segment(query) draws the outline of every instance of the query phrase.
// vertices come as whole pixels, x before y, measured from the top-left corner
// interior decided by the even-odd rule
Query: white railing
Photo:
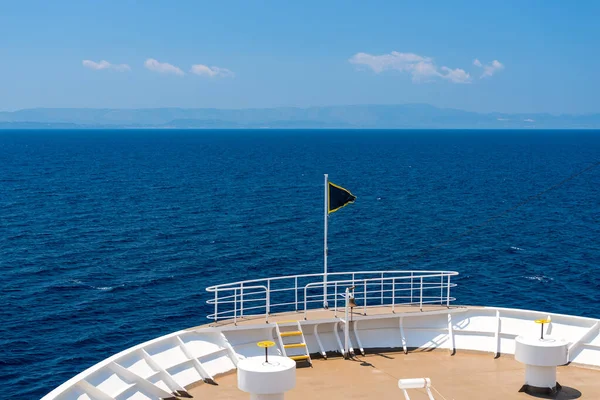
[[[451,277],[459,274],[454,271],[360,271],[356,272],[327,273],[327,282],[324,282],[324,274],[309,274],[250,280],[207,287],[207,291],[214,294],[214,298],[206,302],[214,307],[214,312],[206,317],[215,321],[222,320],[232,320],[237,323],[237,318],[263,316],[267,322],[270,314],[290,311],[303,312],[306,320],[308,310],[320,308],[325,305],[332,309],[337,317],[338,308],[344,310],[345,288],[354,286],[354,299],[365,316],[369,307],[382,306],[389,306],[393,312],[397,305],[418,305],[422,311],[423,305],[434,304],[448,306],[456,299],[450,295],[450,289],[457,285],[451,282]]]

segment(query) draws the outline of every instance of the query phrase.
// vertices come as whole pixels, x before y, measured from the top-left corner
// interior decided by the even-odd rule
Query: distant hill
[[[445,109],[423,104],[408,104],[404,105],[358,105],[300,108],[232,109],[195,109],[173,108],[139,109],[56,109],[48,108],[26,109],[13,112],[0,112],[0,129],[33,129],[52,128],[56,129],[115,128],[157,128],[190,129],[195,128],[216,129],[272,128],[347,128],[402,129],[522,129],[526,128],[541,129],[600,129],[600,114],[573,115],[478,113],[452,109]]]

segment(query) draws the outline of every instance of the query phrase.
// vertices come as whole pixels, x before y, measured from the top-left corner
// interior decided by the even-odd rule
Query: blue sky
[[[434,1],[430,2],[410,1],[228,1],[206,2],[187,0],[168,1],[0,0],[0,111],[37,107],[109,107],[113,108],[190,107],[240,108],[292,106],[302,107],[326,105],[422,103],[474,111],[574,113],[600,112],[600,23],[600,1]]]

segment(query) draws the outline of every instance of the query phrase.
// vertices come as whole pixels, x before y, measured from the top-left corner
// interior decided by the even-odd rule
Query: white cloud
[[[469,83],[471,80],[470,74],[463,70],[459,68],[453,69],[447,67],[443,67],[440,69],[446,73],[441,76],[445,79],[447,79],[455,83]]]
[[[144,66],[148,69],[155,72],[164,73],[177,74],[175,75],[183,76],[185,73],[178,67],[168,63],[162,63],[154,59],[150,58],[145,61]]]
[[[393,51],[389,54],[379,55],[373,55],[365,53],[358,53],[349,59],[349,62],[353,64],[365,65],[371,68],[374,72],[379,73],[389,69],[394,69],[402,71],[408,71],[414,68],[418,64],[431,64],[432,59],[420,56],[413,53],[401,53]]]
[[[413,53],[402,53],[394,51],[388,54],[378,55],[373,55],[366,53],[357,53],[349,59],[350,63],[369,67],[376,73],[380,73],[386,70],[395,70],[410,73],[414,82],[430,81],[434,78],[443,78],[455,83],[469,83],[471,79],[470,75],[462,69],[452,69],[444,66],[439,68],[435,65],[432,58],[418,55]]]
[[[478,67],[483,68],[483,72],[480,78],[490,77],[492,76],[497,72],[504,69],[504,65],[497,60],[493,60],[490,64],[483,65],[477,58],[473,62],[474,65]]]
[[[190,72],[200,76],[217,77],[233,77],[236,75],[228,69],[224,68],[217,67],[215,66],[211,67],[201,64],[193,65]]]
[[[130,66],[126,64],[112,64],[105,60],[101,60],[100,62],[96,62],[89,60],[83,60],[82,65],[87,68],[94,70],[102,70],[109,69],[121,72],[127,71],[131,70]]]

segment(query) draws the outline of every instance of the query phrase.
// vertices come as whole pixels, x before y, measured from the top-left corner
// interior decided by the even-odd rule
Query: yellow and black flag
[[[332,183],[328,181],[328,198],[329,202],[328,207],[328,212],[329,214],[334,212],[345,206],[354,202],[356,198],[351,192],[346,189]]]

